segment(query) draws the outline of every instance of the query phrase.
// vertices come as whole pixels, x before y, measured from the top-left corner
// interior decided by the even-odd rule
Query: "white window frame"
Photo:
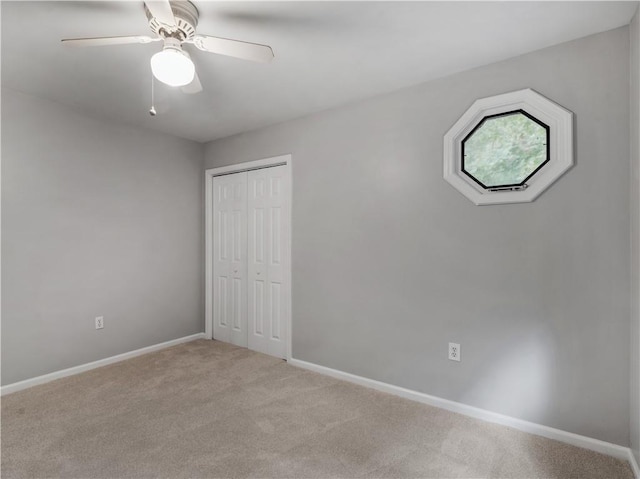
[[[485,205],[530,202],[534,200],[544,191],[574,165],[573,142],[573,113],[548,99],[531,89],[524,89],[508,93],[476,100],[444,136],[444,179],[448,182],[476,205]],[[550,145],[550,160],[537,173],[528,180],[524,189],[512,191],[492,191],[485,189],[470,178],[462,170],[461,151],[462,141],[485,117],[509,112],[522,109],[549,127]]]

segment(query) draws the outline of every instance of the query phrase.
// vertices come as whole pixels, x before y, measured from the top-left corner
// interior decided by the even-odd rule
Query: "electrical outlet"
[[[454,361],[460,361],[461,354],[460,345],[456,343],[449,343],[448,354],[448,359]]]
[[[95,318],[95,327],[96,329],[100,329],[104,328],[104,317],[102,316],[100,316]]]

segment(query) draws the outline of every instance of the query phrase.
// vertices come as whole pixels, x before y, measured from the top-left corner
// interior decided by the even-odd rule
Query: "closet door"
[[[248,171],[248,234],[249,241],[248,264],[249,295],[248,299],[249,319],[248,348],[278,357],[286,359],[287,349],[286,339],[289,333],[286,329],[290,289],[288,282],[289,216],[288,192],[284,166]]]
[[[213,259],[213,338],[240,346],[247,347],[247,173],[243,172],[213,178],[213,228],[214,232]]]

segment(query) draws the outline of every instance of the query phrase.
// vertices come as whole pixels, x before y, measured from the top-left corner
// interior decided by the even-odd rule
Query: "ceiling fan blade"
[[[146,1],[144,2],[147,8],[152,15],[159,22],[170,27],[176,27],[176,22],[169,0],[155,0],[153,1]]]
[[[252,61],[267,63],[272,61],[274,57],[273,51],[270,46],[204,35],[195,35],[192,39],[187,41],[194,44],[197,48],[203,51],[213,53],[229,56]]]
[[[197,71],[194,76],[194,78],[191,83],[181,88],[182,92],[188,94],[193,94],[201,92],[203,89],[197,73]]]
[[[62,39],[61,42],[65,45],[77,47],[101,46],[140,43],[148,43],[161,40],[161,38],[154,38],[146,36],[117,36],[113,37],[80,38],[70,39]]]

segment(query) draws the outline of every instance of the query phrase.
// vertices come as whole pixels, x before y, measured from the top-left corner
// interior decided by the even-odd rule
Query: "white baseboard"
[[[183,343],[199,339],[206,338],[203,332],[192,335],[172,340],[117,355],[51,373],[21,381],[0,387],[0,395],[5,395],[48,382],[65,377],[77,374],[93,369],[111,364],[152,352]]]
[[[631,449],[629,449],[629,455],[628,459],[630,463],[632,469],[634,473],[636,479],[640,479],[640,468],[633,453]]]
[[[603,441],[538,424],[449,400],[393,385],[355,375],[315,364],[292,358],[289,364],[336,378],[415,401],[486,421],[503,425],[529,433],[545,437],[615,457],[621,459],[630,461],[637,478],[640,479],[640,474],[634,459],[632,463],[632,454],[630,448]]]

